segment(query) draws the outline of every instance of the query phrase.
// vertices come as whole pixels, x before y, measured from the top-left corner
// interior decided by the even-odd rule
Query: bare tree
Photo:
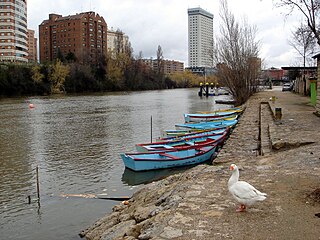
[[[159,44],[157,51],[157,68],[159,76],[161,74],[163,74],[163,52],[161,47]]]
[[[292,36],[290,40],[289,41],[290,46],[292,46],[303,59],[303,65],[305,68],[307,58],[309,55],[314,53],[315,46],[316,42],[312,32],[311,31],[307,26],[301,23],[300,27],[298,27],[293,33],[292,31]]]
[[[320,33],[318,24],[319,18],[320,8],[320,4],[319,0],[277,0],[276,6],[281,7],[287,7],[289,12],[288,11],[289,16],[293,11],[293,10],[297,10],[301,12],[304,17],[306,21],[307,25],[313,34],[317,41],[318,45],[320,45]]]
[[[303,75],[304,91],[304,95],[308,94],[307,93],[306,79],[305,76],[306,59],[308,55],[313,53],[315,48],[316,40],[313,36],[313,34],[309,28],[301,23],[300,27],[297,28],[295,32],[292,32],[292,38],[289,42],[289,43],[298,53],[303,59],[303,70],[304,68]]]
[[[215,60],[217,64],[218,76],[221,83],[229,88],[237,104],[244,104],[252,94],[257,91],[258,77],[261,67],[261,63],[258,58],[259,49],[260,45],[258,41],[254,40],[257,32],[256,28],[248,25],[245,20],[242,25],[236,22],[234,15],[228,10],[227,1],[225,0],[220,0],[221,9],[220,14],[222,21],[220,28],[221,36],[217,39],[215,49]]]

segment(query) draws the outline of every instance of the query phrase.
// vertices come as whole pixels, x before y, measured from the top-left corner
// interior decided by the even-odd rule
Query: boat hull
[[[224,133],[226,130],[229,134],[230,133],[230,129],[228,128],[222,128],[224,129],[213,130],[209,130],[194,132],[181,134],[177,134],[172,136],[170,136],[170,131],[172,131],[172,133],[176,132],[180,132],[176,130],[165,130],[165,133],[162,135],[169,135],[166,137],[159,138],[159,140],[164,141],[168,141],[176,139],[183,139],[193,137],[198,137],[215,134],[219,135]]]
[[[193,122],[205,122],[219,120],[232,120],[235,118],[237,118],[237,114],[235,111],[231,111],[229,112],[225,112],[207,113],[202,113],[188,114],[184,114],[184,118],[186,123]]]
[[[211,131],[224,131],[229,128],[230,129],[229,127],[215,127],[212,129],[189,129],[185,128],[177,130],[178,129],[164,130],[163,130],[161,139],[164,140],[162,139],[178,138],[190,135],[199,134],[200,134]]]
[[[192,136],[185,138],[178,138],[167,140],[150,143],[146,143],[136,144],[136,148],[138,152],[162,151],[169,151],[182,150],[192,148],[197,148],[215,144],[222,145],[222,144],[225,140],[227,137],[229,132],[227,128],[223,133],[219,134],[209,134],[196,136]]]
[[[224,120],[212,122],[208,122],[192,123],[180,124],[176,124],[175,126],[177,130],[194,129],[202,130],[206,130],[218,128],[223,128],[232,127],[237,124],[238,120],[234,119],[236,120]]]
[[[128,154],[124,153],[120,154],[125,166],[130,169],[136,171],[145,171],[150,170],[170,168],[179,167],[197,164],[202,163],[208,161],[212,159],[216,156],[216,145],[211,146],[207,146],[199,149],[191,149],[185,150],[166,153],[167,152],[142,153],[138,153]]]

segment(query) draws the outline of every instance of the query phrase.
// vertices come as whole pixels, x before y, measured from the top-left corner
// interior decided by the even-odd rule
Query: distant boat
[[[215,103],[218,104],[225,104],[232,105],[236,103],[236,101],[234,100],[224,100],[222,99],[218,100],[219,99],[215,100]]]
[[[192,136],[187,138],[183,138],[179,139],[179,138],[150,143],[146,143],[136,144],[136,147],[137,151],[141,152],[160,151],[171,151],[202,147],[215,144],[220,145],[222,145],[228,135],[229,130],[225,130],[223,133],[219,134],[204,135],[196,136]]]
[[[196,164],[202,163],[213,159],[216,155],[216,149],[217,145],[212,145],[199,148],[193,148],[185,150],[179,150],[170,152],[160,151],[162,152],[139,153],[124,153],[120,154],[121,157],[126,167],[135,171],[144,171],[149,170],[169,168],[178,167]]]

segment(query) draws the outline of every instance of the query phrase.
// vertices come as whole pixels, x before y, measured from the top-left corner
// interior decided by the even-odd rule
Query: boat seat
[[[196,153],[196,155],[202,154],[202,153],[207,151],[208,149],[204,147],[199,147],[201,148],[196,148],[196,150],[200,152]]]
[[[190,146],[194,146],[195,144],[195,142],[191,142],[187,141],[185,143]]]
[[[174,159],[179,159],[179,157],[174,156],[167,153],[160,153],[159,155],[168,157]]]

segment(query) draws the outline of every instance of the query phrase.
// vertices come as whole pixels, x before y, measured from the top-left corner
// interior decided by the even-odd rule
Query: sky
[[[215,36],[219,36],[219,30],[221,22],[219,14],[220,0],[57,0],[53,1],[37,0],[28,0],[28,28],[36,31],[36,36],[38,39],[38,28],[42,21],[48,19],[50,13],[56,13],[64,16],[76,14],[82,12],[93,11],[104,17],[108,27],[115,30],[119,29],[129,36],[134,56],[138,56],[141,51],[144,58],[156,57],[157,48],[160,45],[162,49],[164,58],[184,62],[186,68],[188,65],[188,17],[187,12],[188,8],[200,7],[214,15],[213,24]],[[292,37],[292,33],[300,24],[304,20],[299,12],[288,16],[286,8],[278,8],[274,6],[274,0],[228,0],[228,5],[229,9],[234,15],[238,22],[242,22],[243,18],[247,20],[248,24],[257,28],[257,36],[256,40],[260,42],[261,46],[259,56],[263,61],[263,68],[265,69],[273,67],[280,68],[284,66],[298,66],[302,61],[296,51],[289,45],[289,41]]]

